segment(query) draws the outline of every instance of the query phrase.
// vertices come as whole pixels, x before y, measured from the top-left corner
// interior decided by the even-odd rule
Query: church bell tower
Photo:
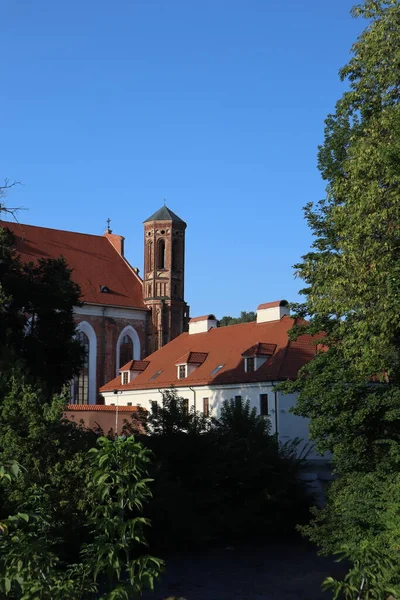
[[[144,303],[150,310],[150,322],[148,338],[148,354],[152,353],[188,329],[189,313],[189,308],[184,300],[184,277],[185,237],[186,223],[170,210],[167,206],[163,206],[144,222],[144,268],[143,287]]]

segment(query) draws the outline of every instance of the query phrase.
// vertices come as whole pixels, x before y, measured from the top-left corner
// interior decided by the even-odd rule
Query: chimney
[[[280,320],[284,316],[290,316],[290,311],[287,300],[281,300],[279,301],[271,302],[259,305],[257,309],[257,323],[263,323],[267,322]]]
[[[108,230],[102,235],[107,238],[121,256],[124,256],[124,237],[116,234],[111,233],[111,232],[112,231]]]
[[[189,324],[189,334],[193,334],[202,333],[206,332],[213,328],[217,328],[217,321],[216,317],[212,314],[207,315],[190,319]]]

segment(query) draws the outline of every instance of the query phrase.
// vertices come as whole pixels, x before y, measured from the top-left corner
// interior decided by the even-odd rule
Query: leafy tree
[[[255,321],[257,316],[255,312],[251,311],[250,312],[242,311],[240,317],[236,318],[229,316],[223,316],[218,323],[219,328],[220,327],[237,324],[242,323],[246,323],[250,322]]]
[[[145,437],[142,441],[153,451],[155,458],[152,468],[154,497],[149,507],[149,514],[154,527],[155,543],[171,548],[171,543],[177,546],[205,544],[215,541],[233,541],[293,533],[295,524],[307,520],[309,502],[302,485],[296,476],[303,462],[286,448],[280,449],[275,436],[270,435],[270,421],[256,414],[256,410],[251,410],[248,402],[227,401],[222,405],[221,420],[214,420],[204,428],[195,427],[194,421],[188,426],[186,404],[179,410],[179,403],[184,399],[179,399],[174,391],[171,396],[167,396],[163,416],[157,432]]]
[[[149,523],[142,515],[144,505],[150,497],[146,472],[149,460],[148,452],[131,437],[112,440],[100,437],[97,448],[93,448],[88,454],[90,464],[86,474],[87,489],[86,494],[90,500],[90,508],[86,513],[85,527],[89,530],[90,540],[82,549],[79,563],[68,564],[60,552],[59,540],[55,534],[54,522],[56,518],[54,507],[45,487],[33,486],[29,497],[23,506],[26,512],[8,517],[0,539],[0,589],[6,598],[28,600],[35,598],[42,600],[78,600],[99,598],[103,600],[127,600],[140,595],[144,587],[152,587],[162,568],[162,561],[151,556],[143,554],[141,547],[146,543],[144,529]]]
[[[187,399],[178,396],[175,389],[162,391],[162,404],[153,404],[152,409],[147,421],[148,429],[152,434],[159,435],[169,435],[179,433],[202,433],[208,430],[211,425],[211,419],[205,416],[201,411],[197,411],[192,405],[189,409],[189,404]]]
[[[295,307],[299,317],[309,316],[309,324],[300,324],[294,336],[307,329],[310,334],[325,332],[323,352],[301,370],[296,381],[284,385],[285,391],[300,392],[296,414],[311,418],[311,434],[320,450],[333,452],[334,467],[342,478],[331,487],[327,506],[304,531],[326,551],[339,551],[345,548],[352,561],[359,560],[359,544],[377,534],[386,540],[386,552],[392,556],[400,541],[398,526],[387,518],[393,511],[393,495],[387,495],[385,481],[400,470],[400,243],[400,105],[400,73],[398,67],[400,56],[400,4],[398,0],[368,0],[353,8],[353,15],[369,19],[367,27],[353,46],[351,60],[340,72],[341,78],[349,80],[349,88],[337,102],[335,112],[326,119],[324,144],[319,150],[319,167],[327,185],[326,198],[315,204],[306,205],[305,216],[315,237],[312,249],[296,267],[297,273],[307,283],[302,292],[306,302]],[[374,591],[365,587],[361,596],[344,596],[365,598]],[[363,494],[364,498],[356,510],[355,503]]]
[[[61,391],[62,387],[78,372],[83,360],[83,349],[79,341],[74,339],[75,327],[73,316],[73,307],[80,305],[80,288],[70,279],[71,272],[63,258],[55,259],[40,259],[34,263],[23,264],[14,250],[15,238],[8,228],[0,227],[0,245],[1,249],[0,272],[0,368],[2,378],[15,371],[15,365],[20,365],[26,374],[30,375],[34,381],[40,380],[47,388],[50,394]]]

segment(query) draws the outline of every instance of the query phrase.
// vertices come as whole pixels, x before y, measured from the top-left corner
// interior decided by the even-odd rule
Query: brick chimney
[[[124,256],[124,237],[116,234],[114,234],[109,230],[108,230],[102,235],[107,238],[121,256]]]

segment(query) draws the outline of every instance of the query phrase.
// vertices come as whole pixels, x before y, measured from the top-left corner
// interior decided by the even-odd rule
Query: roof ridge
[[[105,239],[105,236],[103,235],[73,231],[69,229],[65,230],[65,229],[56,228],[52,227],[44,227],[39,225],[35,225],[17,222],[8,222],[0,219],[0,226],[5,226],[6,228],[8,224],[15,225],[21,227],[31,227],[37,229],[44,229],[52,231],[60,231],[64,233],[70,233],[76,235],[80,235],[96,237],[100,239]]]

